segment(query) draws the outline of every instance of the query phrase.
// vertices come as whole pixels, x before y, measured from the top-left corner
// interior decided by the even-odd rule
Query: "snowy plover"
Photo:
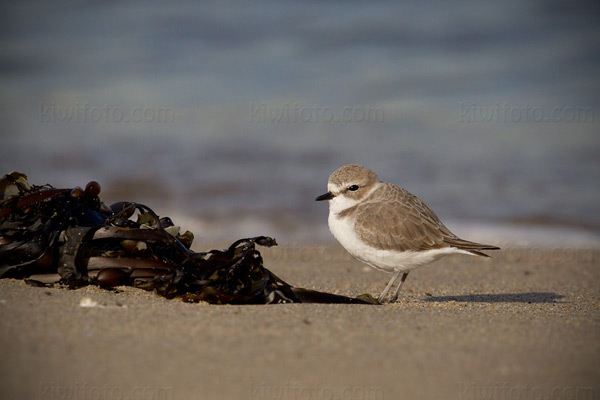
[[[430,263],[448,254],[466,254],[490,257],[480,250],[498,250],[499,247],[471,242],[457,237],[443,224],[432,210],[420,199],[398,186],[380,181],[377,175],[369,169],[359,165],[352,164],[341,167],[330,175],[327,188],[328,192],[316,198],[316,201],[329,200],[329,211],[328,224],[333,235],[352,256],[377,269],[394,274],[378,299],[383,300],[395,282],[402,276],[391,302],[396,301],[401,287],[411,270]]]

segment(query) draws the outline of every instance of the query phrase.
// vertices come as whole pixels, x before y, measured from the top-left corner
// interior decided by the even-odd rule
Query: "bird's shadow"
[[[452,301],[461,302],[484,303],[561,303],[557,300],[564,298],[564,296],[556,293],[540,292],[528,292],[526,293],[512,293],[490,294],[457,295],[445,296],[433,296],[424,298],[423,300],[429,302],[448,302]]]

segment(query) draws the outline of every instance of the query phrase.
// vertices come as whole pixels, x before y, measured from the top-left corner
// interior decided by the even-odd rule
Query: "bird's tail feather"
[[[476,243],[458,238],[449,238],[444,241],[449,245],[456,248],[467,251],[472,254],[485,257],[491,257],[480,250],[500,250],[500,247],[492,245]]]

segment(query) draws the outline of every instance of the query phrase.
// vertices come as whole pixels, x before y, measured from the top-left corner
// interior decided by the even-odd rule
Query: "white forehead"
[[[335,193],[337,193],[344,189],[343,185],[339,185],[334,183],[329,182],[327,186],[327,190],[330,192]]]

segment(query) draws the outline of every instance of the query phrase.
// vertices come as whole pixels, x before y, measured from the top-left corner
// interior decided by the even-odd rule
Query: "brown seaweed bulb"
[[[91,181],[86,185],[85,192],[88,196],[95,197],[97,197],[99,194],[101,190],[100,184],[95,181]]]
[[[139,242],[140,241],[134,240],[132,240],[126,239],[121,241],[121,246],[122,244],[123,249],[129,252],[134,252],[137,250],[137,246]]]
[[[100,286],[111,287],[126,284],[129,279],[129,273],[121,269],[117,268],[106,268],[101,270],[100,270],[96,278],[96,280]]]
[[[71,190],[70,195],[71,197],[76,199],[81,198],[81,197],[84,193],[83,189],[80,187],[76,187]]]

